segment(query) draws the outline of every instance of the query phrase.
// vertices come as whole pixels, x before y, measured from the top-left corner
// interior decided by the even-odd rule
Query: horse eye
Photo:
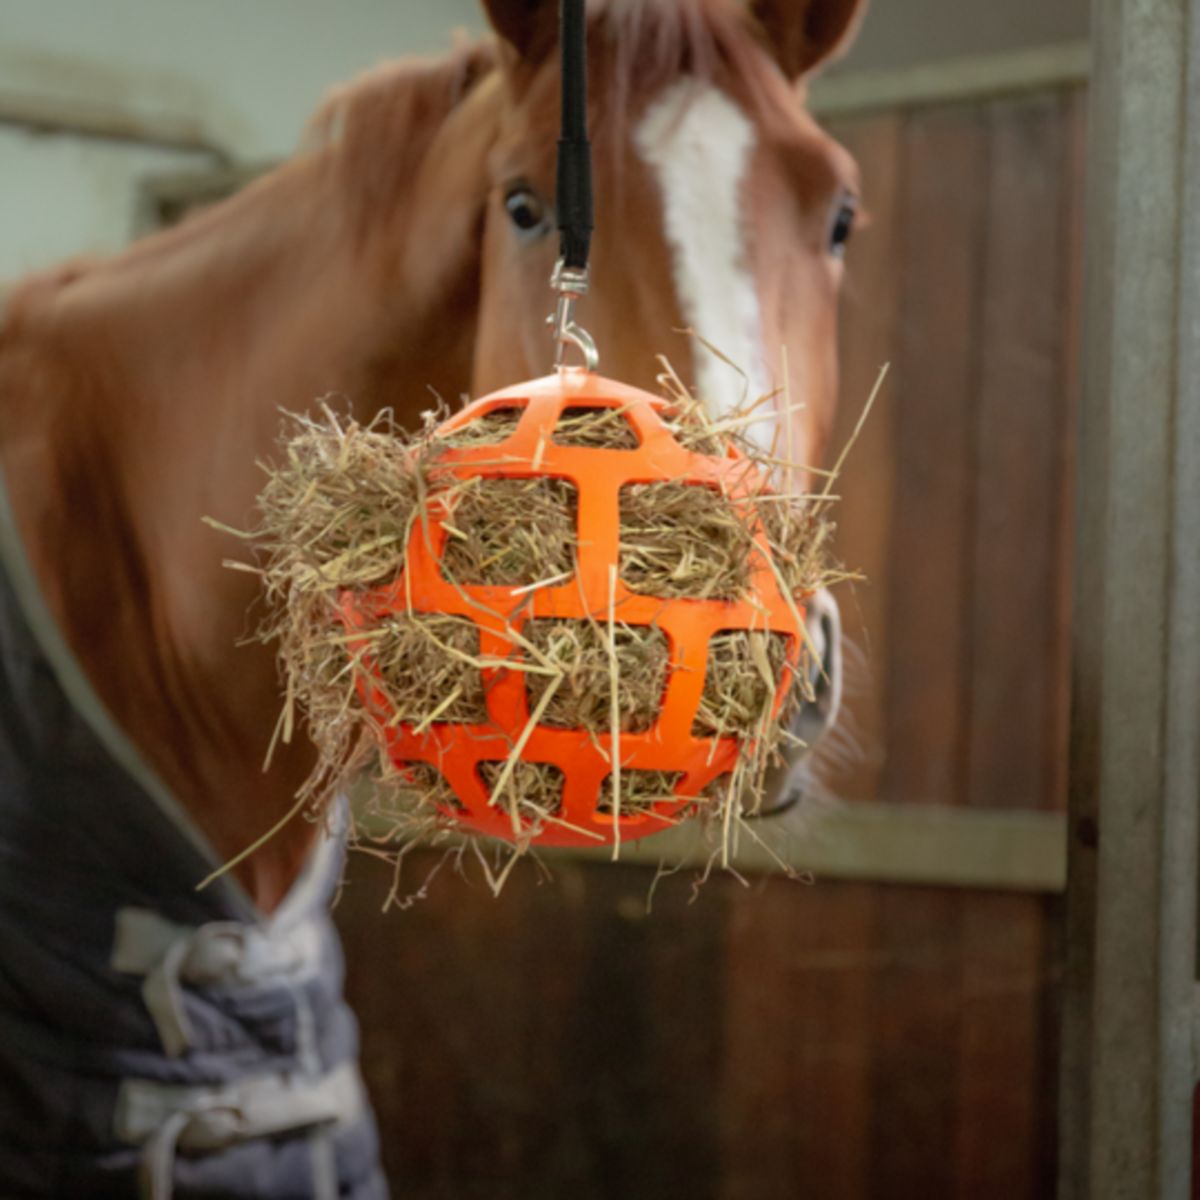
[[[545,232],[548,227],[546,207],[540,196],[527,186],[518,186],[513,188],[506,194],[504,203],[507,214],[518,231],[526,236]]]
[[[852,234],[857,211],[854,201],[850,199],[843,199],[839,206],[830,233],[830,253],[836,257],[842,257],[846,246]]]

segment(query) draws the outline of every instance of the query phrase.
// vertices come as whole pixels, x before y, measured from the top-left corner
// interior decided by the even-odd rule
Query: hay
[[[522,632],[555,671],[561,673],[562,682],[544,708],[543,721],[550,726],[584,729],[598,734],[608,731],[610,724],[610,670],[607,632],[598,625],[580,621],[544,618],[527,621]],[[622,732],[639,733],[651,728],[658,715],[667,676],[669,648],[665,635],[654,627],[618,625],[614,632],[613,644],[618,666],[617,700]],[[530,710],[540,703],[552,677],[542,674],[527,674],[526,686]]]
[[[607,449],[632,450],[640,445],[637,434],[621,410],[615,408],[567,407],[561,412],[551,440],[560,445]]]
[[[553,820],[561,812],[564,783],[563,772],[555,765],[518,760],[506,771],[508,764],[502,761],[484,761],[479,766],[480,776],[492,802],[512,815],[514,833],[517,837],[535,834],[547,820]]]
[[[488,719],[481,672],[479,628],[472,622],[448,615],[414,613],[388,616],[364,636],[366,648],[374,662],[377,685],[382,688],[395,715],[395,723],[431,724],[437,722],[480,724]]]
[[[318,751],[319,765],[301,795],[314,810],[365,766],[374,772],[362,810],[372,819],[359,838],[377,849],[444,837],[460,804],[444,774],[427,763],[394,763],[380,747],[379,710],[365,707],[355,683],[366,670],[392,723],[423,730],[441,724],[488,725],[487,680],[520,670],[531,718],[506,760],[480,763],[479,778],[492,803],[510,817],[517,854],[544,829],[563,824],[563,771],[520,757],[534,723],[611,738],[613,764],[597,802],[597,812],[615,817],[652,814],[659,804],[679,802],[680,772],[633,769],[622,762],[620,735],[646,733],[658,719],[670,675],[668,638],[656,626],[621,622],[619,612],[595,613],[591,620],[527,618],[509,628],[510,651],[498,659],[483,655],[475,621],[447,615],[394,611],[349,634],[339,620],[339,598],[363,593],[398,578],[413,529],[429,534],[436,518],[446,535],[440,559],[444,577],[462,587],[488,586],[526,591],[571,581],[576,569],[578,495],[570,482],[553,477],[453,476],[439,461],[446,449],[499,445],[515,431],[525,409],[506,404],[454,430],[442,431],[435,413],[414,434],[398,430],[388,413],[364,427],[324,409],[316,419],[293,418],[260,499],[259,527],[251,531],[269,610],[258,636],[277,645],[287,695],[278,735],[289,739],[302,716]],[[618,577],[630,591],[664,599],[734,600],[746,599],[765,544],[776,579],[796,606],[828,578],[828,487],[817,503],[785,490],[786,469],[742,435],[761,401],[714,421],[667,367],[661,379],[668,404],[661,414],[679,442],[697,454],[742,455],[755,487],[736,501],[716,487],[681,481],[629,483],[621,493]],[[690,800],[681,813],[701,816],[719,833],[724,860],[746,796],[758,797],[811,670],[806,648],[781,713],[771,716],[779,690],[791,677],[785,636],[742,630],[721,630],[711,640],[702,695],[691,732],[698,738],[737,738],[745,750],[737,765]],[[565,408],[551,436],[556,444],[619,452],[638,448],[639,436],[621,408]],[[493,886],[507,874],[486,869]]]
[[[675,790],[683,776],[681,772],[635,769],[625,768],[621,775],[619,802],[620,815],[643,815],[651,811],[656,804],[676,800]],[[597,808],[603,814],[612,815],[614,811],[614,778],[611,774],[605,778]],[[669,819],[664,819],[665,823],[670,823]]]
[[[366,714],[354,687],[358,661],[337,618],[337,598],[343,590],[361,591],[393,579],[403,567],[408,537],[419,510],[429,455],[428,439],[407,437],[385,409],[367,427],[345,419],[323,405],[319,418],[290,416],[281,441],[281,461],[264,468],[268,479],[258,499],[258,528],[243,536],[253,541],[257,556],[256,568],[233,562],[238,569],[256,569],[262,577],[266,616],[256,633],[260,640],[276,644],[286,687],[284,706],[268,754],[268,763],[277,740],[291,741],[298,712],[302,713],[318,754],[318,765],[301,790],[298,802],[320,808],[331,793],[371,757],[363,737]]]
[[[620,492],[620,579],[633,592],[667,598],[718,599],[736,600],[744,595],[749,585],[754,531],[749,514],[713,487],[687,483],[665,482],[627,485]]]
[[[405,823],[414,810],[427,806],[438,806],[454,812],[463,808],[447,778],[433,765],[422,762],[409,763],[402,768],[395,768],[385,760],[378,764],[371,787],[367,791],[369,805],[373,805],[375,815],[386,815]]]
[[[530,586],[550,576],[561,576],[573,571],[576,536],[576,498],[574,486],[564,480],[540,477],[521,479],[474,476],[452,490],[449,519],[444,523],[449,535],[442,555],[443,573],[464,585]]]
[[[740,630],[724,630],[717,633],[710,639],[704,687],[691,730],[696,737],[749,737],[769,717],[782,674],[786,670],[787,638],[778,634]]]
[[[439,441],[450,447],[461,448],[500,443],[514,433],[524,411],[523,407],[503,406],[495,409],[453,431],[440,432],[436,434]]]
[[[325,423],[296,417],[297,433],[284,445],[284,463],[271,469],[258,503],[262,519],[256,540],[272,562],[267,583],[289,593],[325,593],[330,589],[365,587],[391,579],[402,570],[410,520],[419,501],[413,457],[387,412],[369,427],[346,426],[327,408]]]
[[[756,505],[778,574],[788,595],[805,596],[815,591],[826,582],[830,571],[828,557],[833,525],[819,514],[808,511],[797,511],[794,503],[780,502],[764,497]]]

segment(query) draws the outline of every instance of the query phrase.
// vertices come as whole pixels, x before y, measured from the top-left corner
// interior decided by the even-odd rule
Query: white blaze
[[[639,156],[655,171],[663,200],[665,234],[672,256],[674,282],[683,315],[693,330],[727,356],[746,376],[699,346],[695,350],[698,395],[714,416],[730,410],[747,397],[755,400],[770,389],[764,360],[759,302],[746,251],[742,186],[755,142],[754,127],[739,107],[717,87],[685,78],[669,86],[649,107],[633,136]],[[760,445],[769,449],[776,427],[770,416],[748,430]]]

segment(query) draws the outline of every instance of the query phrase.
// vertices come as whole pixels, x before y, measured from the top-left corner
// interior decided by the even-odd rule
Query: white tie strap
[[[323,1126],[334,1128],[349,1126],[359,1119],[365,1108],[364,1086],[355,1063],[346,1063],[318,1078],[295,1074],[251,1076],[228,1085],[214,1087],[169,1085],[131,1078],[121,1082],[114,1123],[118,1138],[124,1143],[143,1147],[140,1184],[145,1200],[168,1200],[172,1193],[173,1166],[177,1152],[211,1153],[242,1141]]]
[[[283,930],[232,922],[213,922],[197,927],[176,925],[150,910],[126,907],[117,912],[111,966],[122,973],[145,977],[141,993],[169,1057],[181,1057],[191,1045],[191,1031],[181,995],[182,985],[255,987],[273,984],[293,984],[318,972],[323,930],[316,919],[303,920]]]

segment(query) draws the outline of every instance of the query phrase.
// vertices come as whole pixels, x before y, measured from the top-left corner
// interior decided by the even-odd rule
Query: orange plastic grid
[[[479,629],[481,655],[496,660],[522,654],[505,632],[538,617],[608,620],[611,570],[619,561],[619,492],[626,484],[677,481],[723,487],[734,501],[764,486],[760,474],[732,446],[724,458],[693,453],[680,444],[659,415],[670,405],[649,393],[575,368],[488,394],[448,420],[440,429],[447,434],[499,408],[525,408],[514,431],[502,441],[444,450],[435,469],[457,477],[555,477],[571,482],[577,491],[578,522],[575,575],[567,581],[531,590],[450,583],[439,569],[444,533],[434,490],[430,494],[428,533],[416,522],[407,548],[405,569],[394,582],[367,593],[344,593],[340,616],[350,630],[364,628],[390,613],[450,613],[473,620]],[[692,727],[704,684],[710,639],[717,631],[744,629],[785,634],[788,664],[798,668],[802,643],[797,614],[778,586],[760,529],[748,594],[739,601],[662,598],[631,592],[617,577],[613,599],[617,621],[630,625],[652,625],[664,631],[671,661],[659,719],[646,732],[619,734],[621,769],[683,772],[672,799],[618,819],[620,840],[633,840],[660,831],[711,782],[734,767],[739,751],[738,738],[695,738]],[[375,683],[366,642],[351,646],[359,664],[358,689],[383,732],[389,757],[399,768],[421,761],[440,769],[463,807],[445,814],[484,834],[513,841],[512,817],[503,805],[489,806],[489,791],[478,771],[482,761],[505,762],[530,720],[524,672],[498,668],[482,671],[489,724],[435,723],[418,735],[411,724],[392,724],[394,715]],[[539,725],[531,731],[520,757],[525,761],[557,765],[565,778],[559,819],[546,822],[532,841],[545,845],[584,845],[615,841],[614,815],[597,809],[610,765],[611,735]],[[621,408],[641,440],[638,449],[577,447],[555,444],[552,432],[564,407]],[[778,712],[792,677],[784,670],[773,710]]]

